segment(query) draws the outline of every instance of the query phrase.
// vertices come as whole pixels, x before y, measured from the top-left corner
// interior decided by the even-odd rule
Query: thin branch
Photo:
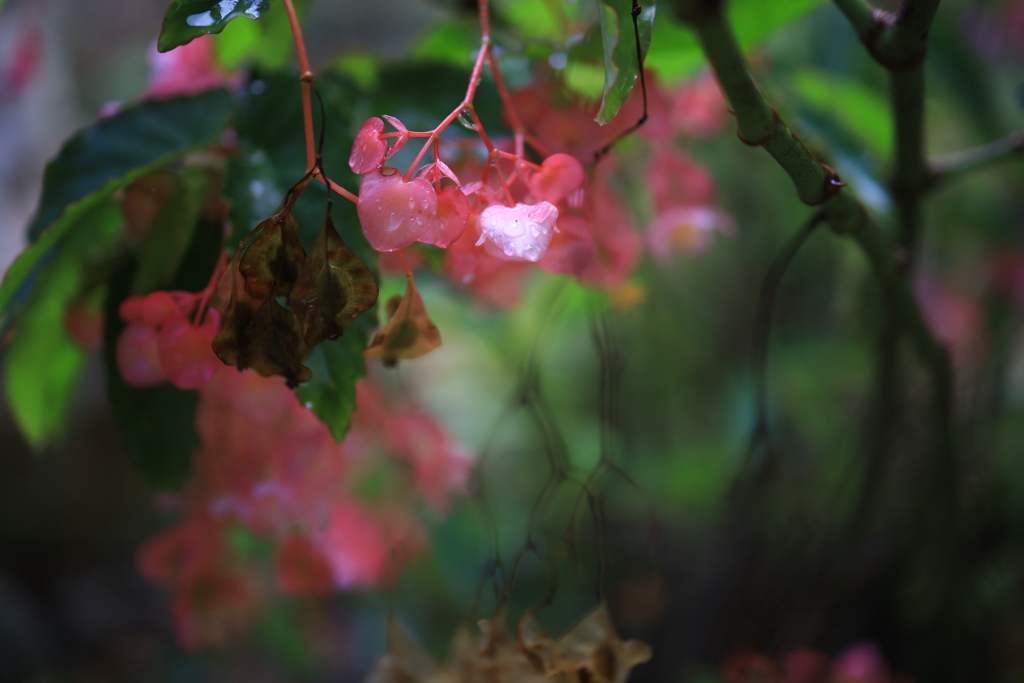
[[[306,144],[307,170],[311,170],[316,164],[316,160],[310,86],[313,76],[308,60],[307,52],[297,14],[293,4],[292,0],[283,0],[295,46],[300,72],[300,78],[302,91],[303,117]]]
[[[1024,129],[982,145],[951,153],[934,158],[931,163],[931,178],[934,183],[942,183],[959,178],[966,173],[1012,157],[1016,155],[1024,155]]]
[[[789,239],[772,263],[764,279],[758,299],[754,333],[754,376],[757,411],[753,440],[757,440],[767,434],[768,428],[767,363],[770,338],[771,323],[775,297],[784,274],[800,249],[825,217],[822,211],[818,211]]]

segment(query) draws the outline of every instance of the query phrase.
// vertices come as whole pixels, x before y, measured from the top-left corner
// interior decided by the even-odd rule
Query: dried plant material
[[[520,619],[517,632],[517,642],[520,649],[531,661],[536,668],[548,676],[552,676],[558,673],[558,669],[554,665],[554,654],[556,642],[540,625],[533,617],[532,612],[527,612]]]
[[[510,639],[505,627],[505,616],[503,610],[492,618],[478,621],[481,634],[475,641],[464,628],[457,632],[452,655],[452,669],[460,682],[483,681],[495,681],[503,683],[542,683],[548,680],[544,670],[540,667]]]
[[[312,375],[311,370],[302,364],[301,359],[307,350],[302,339],[301,328],[295,315],[272,297],[264,301],[253,315],[239,349],[239,368],[250,367],[263,376],[279,375],[285,377],[290,388],[309,380]]]
[[[406,292],[395,307],[393,298],[388,304],[390,319],[377,333],[368,348],[363,351],[366,359],[383,361],[386,366],[390,367],[395,365],[399,359],[412,359],[424,356],[442,345],[439,330],[429,318],[423,301],[412,275],[408,275]]]
[[[255,237],[244,250],[239,265],[239,272],[243,275],[246,292],[257,299],[265,299],[271,296],[288,296],[307,257],[299,241],[297,220],[287,211],[282,211],[260,223],[253,231]]]
[[[438,669],[436,664],[410,637],[393,618],[389,617],[387,625],[387,650],[375,663],[366,683],[424,683],[435,680],[435,674]]]
[[[303,341],[301,329],[294,314],[271,297],[260,302],[249,295],[244,286],[244,278],[236,267],[239,258],[237,252],[218,284],[214,299],[219,311],[226,290],[230,292],[227,303],[223,309],[223,323],[212,343],[213,350],[225,364],[235,366],[240,370],[250,367],[263,376],[280,375],[285,377],[290,387],[309,380],[312,372],[300,362],[307,349]]]
[[[606,607],[602,602],[558,641],[553,654],[553,666],[575,680],[597,683],[625,683],[633,666],[649,660],[652,654],[651,648],[643,642],[635,640],[621,641],[615,631]]]
[[[327,339],[336,339],[352,321],[375,304],[378,296],[378,287],[371,271],[345,243],[337,232],[329,214],[298,276],[289,298],[289,304],[299,320],[306,345],[312,347]]]

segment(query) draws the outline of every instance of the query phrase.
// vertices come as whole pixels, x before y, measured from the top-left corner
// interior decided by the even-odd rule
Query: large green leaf
[[[270,0],[173,0],[164,18],[158,42],[158,50],[163,53],[183,45],[202,35],[220,33],[231,20],[240,17],[258,19],[270,7]]]
[[[216,142],[227,125],[231,110],[231,98],[225,90],[213,90],[196,96],[146,102],[126,109],[112,117],[98,121],[81,131],[65,144],[56,158],[47,166],[44,176],[44,188],[38,211],[29,232],[31,241],[37,241],[44,231],[58,220],[65,208],[97,192],[106,191],[112,192],[143,173],[164,165],[187,152]]]
[[[174,189],[165,205],[153,221],[150,232],[139,254],[139,264],[132,293],[143,294],[168,286],[177,272],[192,239],[206,196],[210,177],[202,169],[186,167],[174,175]]]
[[[632,91],[640,74],[641,57],[646,55],[651,42],[651,34],[656,8],[653,0],[649,0],[642,5],[634,27],[631,2],[627,0],[605,0],[600,3],[599,20],[603,52],[604,72],[604,86],[601,104],[596,120],[603,125],[612,120]],[[637,54],[637,31],[639,35],[639,44],[641,55]]]
[[[144,103],[90,126],[69,141],[55,160],[48,165],[44,177],[44,188],[39,210],[30,230],[32,245],[15,260],[5,275],[0,290],[0,329],[5,328],[15,316],[15,307],[24,304],[31,291],[33,275],[45,260],[52,257],[55,249],[68,232],[80,225],[82,218],[106,202],[118,190],[140,177],[180,157],[190,151],[214,142],[227,126],[230,114],[230,98],[225,91],[216,90],[194,97]]]
[[[73,398],[73,391],[85,359],[85,352],[74,342],[65,329],[64,320],[68,306],[83,295],[84,276],[96,258],[102,259],[104,250],[119,231],[121,219],[117,205],[108,201],[83,214],[74,230],[60,250],[37,275],[38,282],[3,355],[5,387],[8,403],[22,432],[32,447],[40,449],[62,433]]]
[[[775,32],[824,3],[826,0],[786,0],[782,2],[769,2],[765,0],[733,0],[727,4],[730,23],[742,48],[746,50],[762,42]],[[667,13],[662,13],[657,20],[652,43],[645,62],[646,66],[656,71],[662,79],[670,82],[689,77],[703,65],[704,57],[696,38],[690,30],[675,20]]]

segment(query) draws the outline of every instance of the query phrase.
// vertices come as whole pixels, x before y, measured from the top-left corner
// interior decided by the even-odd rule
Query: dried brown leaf
[[[369,346],[364,352],[364,357],[371,360],[382,360],[386,366],[393,366],[400,359],[412,359],[421,357],[440,347],[442,343],[439,330],[429,317],[412,275],[407,275],[407,291],[399,302],[390,319],[377,333]],[[392,301],[387,307],[391,309]]]
[[[378,286],[370,270],[345,243],[337,232],[329,214],[291,291],[289,304],[300,321],[305,342],[310,348],[327,339],[335,339],[342,334],[346,326],[375,304],[378,296]]]
[[[239,265],[239,271],[244,279],[246,292],[252,297],[262,300],[272,296],[288,296],[306,260],[306,255],[299,241],[297,220],[288,212],[281,212],[261,222],[251,233],[252,239],[244,250]]]

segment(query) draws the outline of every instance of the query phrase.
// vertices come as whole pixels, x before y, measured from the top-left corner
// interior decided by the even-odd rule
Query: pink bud
[[[369,173],[378,167],[383,162],[387,148],[387,142],[379,137],[384,131],[384,123],[380,118],[372,117],[363,123],[356,135],[349,161],[350,168],[357,174],[364,174]]]
[[[558,202],[582,185],[584,178],[584,169],[578,160],[573,156],[562,153],[556,153],[545,159],[541,166],[541,170],[530,177],[528,184],[531,194],[537,199],[552,202]]]
[[[156,326],[162,325],[174,319],[184,317],[173,295],[166,291],[155,291],[141,299],[139,311],[140,321],[146,324]]]
[[[116,350],[118,367],[125,382],[131,386],[142,387],[157,385],[167,380],[160,363],[157,345],[157,332],[155,327],[140,323],[132,323],[127,326],[119,337]]]
[[[394,251],[407,246],[432,229],[438,208],[438,198],[432,186],[424,178],[415,178],[406,183],[399,171],[391,167],[384,167],[366,175],[363,180],[357,205],[357,211],[365,236],[372,247],[379,251]]]
[[[219,329],[220,315],[215,309],[209,309],[202,325],[196,328],[185,318],[164,326],[158,336],[158,351],[160,364],[168,379],[179,389],[194,389],[206,384],[214,375],[222,364],[211,348],[212,341]]]

